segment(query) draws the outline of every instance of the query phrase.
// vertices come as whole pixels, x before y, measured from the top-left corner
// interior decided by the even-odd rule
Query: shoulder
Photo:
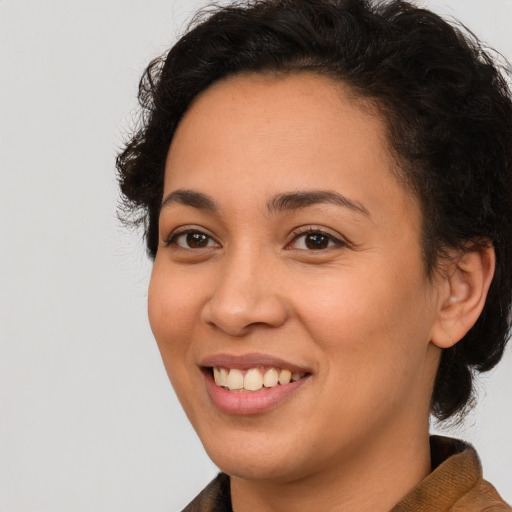
[[[512,508],[501,498],[495,488],[488,482],[482,479],[453,506],[453,512],[512,512]]]
[[[483,479],[481,463],[475,449],[470,445],[459,440],[436,436],[431,436],[431,455],[433,471],[397,505],[393,508],[392,512],[512,512],[512,508],[501,498],[495,488],[488,482]]]
[[[191,503],[185,507],[182,512],[232,512],[230,493],[230,482],[229,478],[226,474],[220,473],[213,481],[209,483]]]

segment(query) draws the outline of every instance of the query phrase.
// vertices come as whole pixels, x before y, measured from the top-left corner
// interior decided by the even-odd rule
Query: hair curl
[[[468,244],[493,244],[496,254],[496,269],[483,312],[475,324],[461,341],[443,352],[433,392],[431,410],[440,420],[463,413],[472,399],[474,373],[491,370],[502,357],[509,333],[512,290],[512,103],[510,90],[503,75],[489,54],[469,31],[454,27],[435,14],[404,1],[372,2],[365,0],[257,0],[204,10],[170,51],[150,63],[140,83],[141,125],[116,160],[123,200],[120,216],[132,224],[143,225],[149,256],[155,258],[158,244],[158,219],[163,190],[165,160],[176,127],[193,99],[215,81],[240,72],[269,72],[284,73],[306,71],[323,74],[350,86],[357,95],[376,105],[386,124],[390,149],[399,164],[402,180],[417,196],[422,207],[423,223],[422,245],[426,269],[429,276],[447,248],[467,248]]]

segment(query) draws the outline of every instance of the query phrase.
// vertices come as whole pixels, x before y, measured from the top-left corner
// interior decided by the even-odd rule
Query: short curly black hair
[[[141,125],[116,160],[122,194],[121,217],[143,225],[149,254],[154,259],[158,245],[158,220],[163,191],[165,160],[176,127],[193,99],[218,79],[244,72],[286,73],[306,71],[326,75],[347,85],[360,97],[372,102],[385,121],[390,150],[399,164],[402,180],[416,195],[422,208],[423,222],[422,245],[427,274],[431,276],[437,262],[447,248],[464,248],[469,244],[493,244],[496,254],[496,269],[483,312],[476,323],[459,343],[443,351],[431,402],[431,412],[441,420],[464,413],[473,396],[473,378],[476,371],[488,371],[501,360],[509,336],[512,286],[512,101],[504,67],[495,64],[488,50],[467,30],[453,26],[434,13],[400,0],[373,2],[366,0],[249,0],[203,10],[194,20],[189,30],[168,53],[150,63],[140,83]]]

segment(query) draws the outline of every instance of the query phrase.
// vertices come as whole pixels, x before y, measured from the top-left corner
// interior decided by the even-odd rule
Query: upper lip
[[[200,366],[205,367],[211,367],[246,370],[251,368],[262,367],[272,367],[276,368],[287,369],[294,373],[310,373],[310,370],[306,367],[298,365],[280,358],[266,354],[251,353],[240,355],[233,355],[224,353],[220,353],[206,357],[199,362]]]

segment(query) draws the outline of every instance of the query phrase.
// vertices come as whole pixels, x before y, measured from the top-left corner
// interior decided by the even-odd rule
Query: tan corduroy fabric
[[[512,510],[500,497],[492,485],[483,479],[481,465],[476,451],[469,445],[457,440],[433,435],[430,440],[432,464],[434,471],[394,507],[391,512],[506,512]]]
[[[470,445],[457,440],[438,436],[432,436],[430,441],[433,472],[395,506],[390,512],[512,512],[512,508],[502,500],[492,485],[483,480],[481,464],[475,451]],[[182,512],[232,512],[230,493],[229,476],[220,473]]]

